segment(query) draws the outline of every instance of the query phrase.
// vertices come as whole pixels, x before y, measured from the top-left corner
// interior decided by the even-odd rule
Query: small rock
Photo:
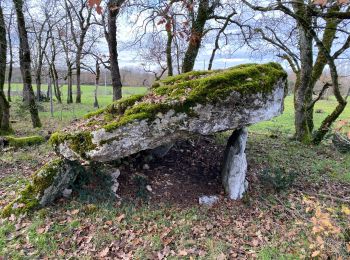
[[[146,188],[149,192],[152,192],[152,187],[149,185],[147,185]]]
[[[62,195],[63,197],[68,198],[70,197],[72,193],[72,189],[65,189],[64,191],[63,189]]]
[[[119,183],[118,180],[117,180],[120,175],[120,171],[121,170],[117,169],[111,173],[111,180],[113,184],[111,187],[111,191],[115,194],[117,191],[119,187]]]
[[[202,205],[208,206],[212,206],[218,202],[219,198],[218,196],[214,195],[210,196],[203,196],[199,197],[199,204]]]
[[[147,164],[144,164],[143,166],[143,170],[149,170],[150,168],[151,167]]]

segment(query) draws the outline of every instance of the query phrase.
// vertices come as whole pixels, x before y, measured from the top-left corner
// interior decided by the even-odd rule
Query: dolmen
[[[62,195],[75,180],[78,174],[84,174],[84,170],[91,164],[97,164],[103,166],[112,162],[115,168],[112,172],[113,176],[119,175],[118,162],[119,160],[143,151],[150,151],[160,155],[165,154],[177,140],[189,139],[195,135],[209,135],[229,130],[233,131],[228,141],[224,157],[222,172],[222,182],[229,199],[240,199],[247,188],[246,176],[247,164],[245,151],[247,139],[247,126],[261,121],[268,120],[279,115],[283,112],[283,105],[287,87],[287,74],[278,63],[268,63],[266,64],[245,64],[223,70],[201,71],[195,71],[166,78],[155,83],[146,94],[127,97],[113,103],[107,107],[88,114],[85,118],[74,123],[63,131],[52,134],[50,141],[59,157],[48,163],[34,174],[31,181],[23,190],[19,192],[17,198],[4,208],[2,215],[7,216],[46,206]]]

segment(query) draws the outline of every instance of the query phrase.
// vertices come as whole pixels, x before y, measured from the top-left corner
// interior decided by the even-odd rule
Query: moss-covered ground
[[[180,259],[309,259],[313,258],[348,259],[350,255],[350,196],[350,155],[340,154],[334,150],[327,140],[318,147],[309,146],[290,141],[287,136],[293,133],[293,123],[292,96],[286,98],[286,110],[283,115],[268,122],[263,122],[249,128],[250,137],[247,154],[249,162],[249,174],[251,182],[249,192],[241,202],[230,202],[222,198],[214,208],[204,208],[197,205],[176,205],[171,203],[151,204],[146,201],[108,201],[88,203],[80,200],[75,196],[67,200],[60,200],[52,206],[40,210],[22,218],[14,217],[0,220],[0,256],[8,259],[59,258],[79,258],[90,259],[110,257],[116,259],[126,258],[137,259],[153,259],[157,258]],[[27,185],[29,176],[54,156],[48,143],[17,149],[10,149],[0,154],[0,208],[15,198],[15,191]],[[59,114],[54,118],[42,115],[44,126],[42,130],[28,128],[29,122],[28,117],[14,117],[19,120],[14,126],[16,136],[36,135],[66,127],[77,116],[67,109],[61,122]],[[297,178],[292,185],[278,193],[271,188],[266,188],[258,177],[264,169],[274,169],[282,166],[286,172],[296,172]],[[317,126],[335,104],[334,98],[320,102],[317,108],[326,112],[315,114]],[[86,104],[74,105],[76,110],[82,115],[87,113]],[[222,134],[215,137],[215,142],[224,143],[228,134]],[[341,118],[350,118],[350,110],[348,106]],[[198,156],[198,164],[204,167],[205,163]],[[20,109],[13,103],[11,110]],[[48,104],[43,104],[43,108],[48,112]],[[162,168],[165,174],[172,169]],[[142,177],[142,170],[137,174]],[[88,109],[93,110],[91,104]]]

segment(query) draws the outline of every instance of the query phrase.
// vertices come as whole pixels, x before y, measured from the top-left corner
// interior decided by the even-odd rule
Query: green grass
[[[285,109],[282,115],[271,120],[265,122],[261,122],[250,127],[250,130],[254,132],[267,133],[272,132],[270,131],[281,132],[287,134],[294,134],[294,113],[293,96],[286,96],[285,103]],[[327,115],[331,113],[338,103],[332,95],[328,100],[321,100],[317,102],[315,107],[315,111],[319,109],[324,110],[324,113],[315,113],[314,118],[315,130],[320,126],[322,121]],[[350,119],[350,105],[348,105],[340,116],[339,119]]]

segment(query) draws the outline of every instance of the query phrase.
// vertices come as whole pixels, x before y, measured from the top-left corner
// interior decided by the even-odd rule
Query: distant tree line
[[[154,80],[153,74],[146,72],[140,68],[134,67],[124,67],[120,69],[123,86],[145,86],[147,87],[153,84]],[[81,84],[86,85],[95,85],[95,75],[88,70],[84,70],[81,74]],[[111,87],[112,83],[112,79],[109,70],[101,67],[101,72],[100,85],[104,85],[106,80],[106,85]],[[22,83],[22,78],[21,73],[19,68],[15,67],[12,70],[11,83],[20,84]],[[65,84],[67,82],[64,78],[67,73],[65,69],[61,68],[57,68],[58,77],[60,86]],[[49,78],[47,74],[48,72],[45,67],[43,70],[42,83],[43,85],[47,85]],[[72,81],[73,85],[76,85],[76,80],[73,72],[73,77]],[[41,89],[41,93],[47,93],[47,88]],[[8,78],[8,73],[5,76],[5,81],[7,84]],[[6,70],[8,71],[9,67],[7,66]],[[34,75],[34,71],[32,71],[32,75]],[[5,88],[8,86],[5,84]]]

